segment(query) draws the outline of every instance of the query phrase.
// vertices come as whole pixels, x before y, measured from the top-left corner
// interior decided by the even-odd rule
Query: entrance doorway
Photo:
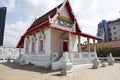
[[[63,41],[63,52],[67,52],[68,50],[68,42],[67,41]]]

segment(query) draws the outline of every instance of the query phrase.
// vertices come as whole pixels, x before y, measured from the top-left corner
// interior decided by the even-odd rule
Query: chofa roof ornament
[[[57,17],[61,14],[61,12],[64,8],[65,5],[68,0],[65,0],[61,7],[59,9],[58,7],[56,8],[57,10],[55,15],[51,18],[49,14],[49,17],[48,15],[49,21],[51,24],[53,23],[57,23],[56,22]]]

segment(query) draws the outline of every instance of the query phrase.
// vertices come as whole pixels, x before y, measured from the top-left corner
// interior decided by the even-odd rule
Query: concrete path
[[[43,68],[39,67],[37,67],[30,65],[23,65],[21,66],[17,64],[11,63],[0,63],[0,80],[120,80],[120,63],[116,63],[112,66],[108,66],[103,68],[103,67],[98,68],[100,69],[91,69],[91,66],[90,65],[79,68],[77,66],[77,69],[75,69],[74,68],[73,73],[69,74],[71,75],[65,76],[61,76],[60,71],[54,71],[56,72],[48,70],[47,70]]]

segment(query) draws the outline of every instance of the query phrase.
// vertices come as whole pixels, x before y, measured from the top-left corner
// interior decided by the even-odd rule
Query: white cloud
[[[39,17],[45,13],[45,12],[49,11],[49,10],[54,8],[58,3],[56,0],[20,0],[20,2],[18,4],[20,8],[22,8],[23,11],[27,13],[27,15],[31,18]],[[27,4],[27,5],[26,6],[26,4]]]
[[[75,1],[73,0],[68,1],[70,2],[72,8],[74,13],[75,13],[76,16],[77,14],[78,13],[82,10],[84,5],[81,3],[84,3],[84,0],[77,0]]]
[[[83,5],[81,11],[77,13],[77,17],[80,27],[82,27],[82,31],[88,33],[93,34],[91,35],[96,35],[97,31],[97,25],[101,20],[106,19],[107,21],[117,19],[120,15],[120,13],[117,13],[120,11],[120,7],[119,5],[120,1],[119,0],[113,1],[115,0],[105,0],[107,1],[103,0],[89,0],[91,1],[87,0],[84,0],[83,4],[82,2],[81,4]],[[76,5],[78,5],[77,3]]]
[[[15,9],[15,0],[0,0],[0,6],[3,7],[7,7],[7,11],[12,11],[13,9],[14,7]]]
[[[98,4],[98,0],[93,0],[91,4],[91,8],[90,6],[91,10],[92,11],[96,11]]]
[[[16,44],[17,46],[19,39],[20,41],[20,37],[24,34],[26,30],[26,25],[27,27],[29,23],[21,21],[18,22],[14,24],[6,24],[5,31],[4,42],[4,46],[12,46],[16,47]]]

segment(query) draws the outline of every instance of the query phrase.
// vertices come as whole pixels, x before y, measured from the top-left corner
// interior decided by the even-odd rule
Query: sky
[[[9,47],[16,47],[20,38],[30,26],[35,19],[41,16],[55,7],[64,1],[65,0],[0,0],[0,7],[6,6],[7,8],[6,20],[5,29],[4,42],[4,46]],[[97,25],[100,21],[104,19],[108,21],[110,20],[114,20],[120,18],[120,0],[69,0],[70,3],[73,10],[73,12],[76,18],[77,18],[77,22],[79,23],[80,29],[83,30],[81,31],[92,35],[96,35],[97,31]]]

